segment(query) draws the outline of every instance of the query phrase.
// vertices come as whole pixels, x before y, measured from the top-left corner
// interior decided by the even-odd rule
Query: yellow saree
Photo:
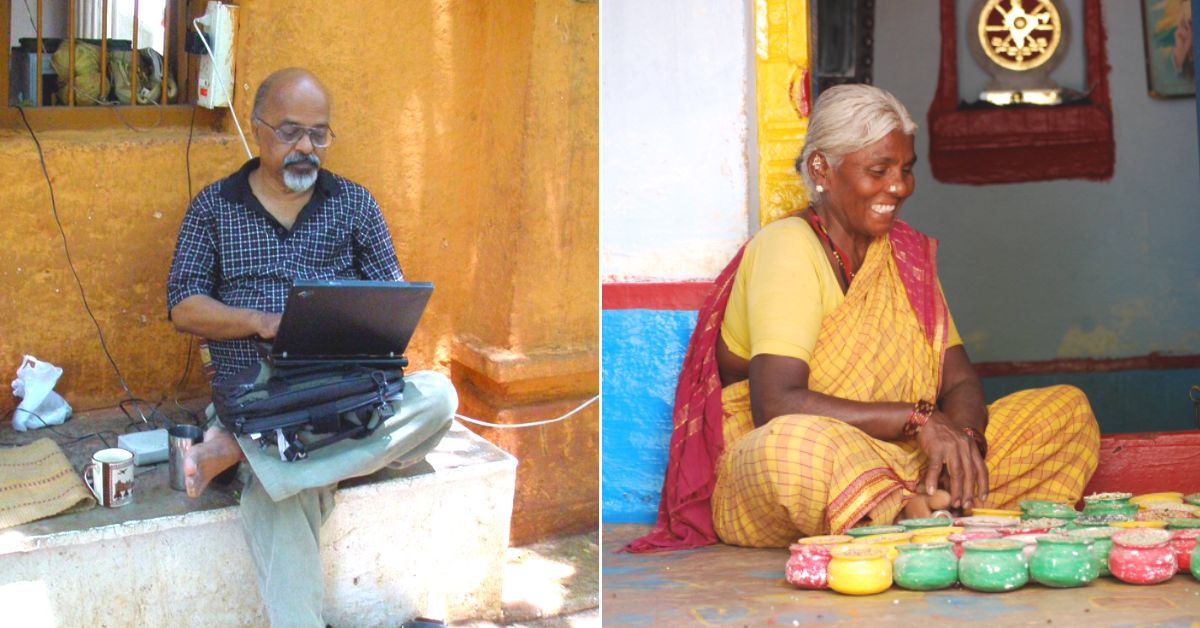
[[[878,440],[837,419],[806,415],[776,417],[763,427],[753,428],[746,380],[722,390],[724,453],[718,458],[712,504],[713,527],[722,542],[753,547],[786,546],[798,537],[843,532],[870,514],[879,522],[891,522],[913,494],[926,458],[913,441],[890,442]],[[914,314],[888,238],[874,241],[842,304],[823,320],[810,365],[810,389],[834,396],[857,401],[914,401],[937,398],[942,355],[944,325],[936,325],[932,340]],[[1014,393],[990,405],[987,431],[989,484],[988,507],[1011,508],[1023,499],[1078,500],[1098,461],[1099,431],[1088,402],[1081,391],[1067,385]]]

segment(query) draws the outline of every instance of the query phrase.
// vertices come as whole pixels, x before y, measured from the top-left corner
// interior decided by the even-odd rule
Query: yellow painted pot
[[[1200,506],[1184,503],[1181,501],[1159,500],[1153,501],[1145,501],[1137,503],[1140,511],[1159,509],[1166,509],[1184,511],[1195,514],[1200,512]]]
[[[948,542],[949,535],[963,532],[965,528],[960,526],[941,526],[943,527],[921,529],[914,531],[911,542],[915,544],[927,543]]]
[[[884,546],[859,543],[831,547],[831,560],[828,567],[828,584],[831,589],[840,593],[851,595],[870,595],[880,593],[890,588],[893,580],[892,562],[886,558]]]
[[[1007,510],[1001,509],[975,508],[970,510],[970,516],[984,516],[1007,517],[1015,517],[1020,518],[1024,513],[1020,510]]]
[[[1122,521],[1109,524],[1110,527],[1123,528],[1145,528],[1164,529],[1167,525],[1167,521]]]
[[[1140,504],[1144,502],[1164,502],[1183,503],[1183,494],[1180,492],[1160,492],[1138,495],[1130,499],[1130,503],[1136,504]]]
[[[891,533],[861,537],[854,540],[853,545],[859,545],[863,544],[870,545],[877,545],[881,546],[885,549],[887,559],[893,561],[897,558],[899,553],[897,547],[902,544],[910,543],[913,537],[913,533],[909,532],[903,533]]]
[[[822,536],[815,536],[800,538],[796,543],[802,545],[837,545],[851,543],[855,538],[848,535],[824,535]]]

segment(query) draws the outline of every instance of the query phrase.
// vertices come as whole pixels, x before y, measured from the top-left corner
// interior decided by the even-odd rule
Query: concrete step
[[[250,555],[243,539],[234,487],[213,487],[197,501],[169,488],[166,463],[137,469],[134,503],[118,509],[101,508],[49,518],[0,531],[0,624],[27,626],[266,626]],[[516,459],[457,424],[426,461],[400,472],[389,471],[342,483],[333,514],[321,530],[322,560],[326,585],[326,620],[336,626],[395,626],[414,616],[502,620],[503,575],[514,492]],[[78,470],[83,466],[79,446],[63,447]],[[87,422],[87,430],[114,429],[101,422]],[[102,446],[95,440],[83,444],[87,455]]]

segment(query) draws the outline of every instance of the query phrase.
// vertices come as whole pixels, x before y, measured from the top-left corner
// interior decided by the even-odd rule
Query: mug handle
[[[94,465],[89,464],[85,469],[83,473],[83,478],[85,485],[93,495],[97,502],[103,505],[103,501],[93,484],[94,479],[93,477]]]

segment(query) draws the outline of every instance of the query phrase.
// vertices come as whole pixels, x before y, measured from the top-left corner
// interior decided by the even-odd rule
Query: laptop
[[[289,292],[276,337],[271,344],[262,346],[267,361],[274,366],[294,366],[349,362],[365,364],[406,366],[404,354],[432,293],[433,285],[427,282],[399,282],[352,280],[301,280],[294,283]]]

